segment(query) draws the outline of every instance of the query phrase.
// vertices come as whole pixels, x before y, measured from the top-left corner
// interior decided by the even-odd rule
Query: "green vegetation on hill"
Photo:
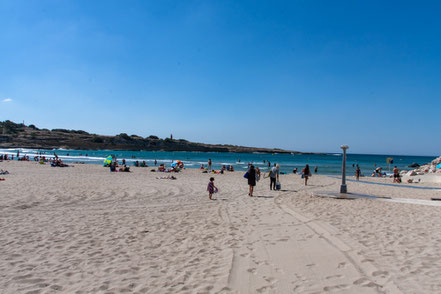
[[[0,148],[13,148],[17,147],[24,148],[47,149],[61,148],[70,149],[95,150],[109,149],[112,150],[131,150],[136,151],[140,150],[151,151],[163,150],[164,151],[191,151],[214,152],[242,152],[287,153],[292,152],[284,150],[248,147],[229,145],[214,145],[190,142],[186,140],[182,139],[173,140],[169,138],[161,139],[153,135],[145,138],[135,135],[129,135],[124,133],[114,136],[107,136],[92,134],[82,130],[52,129],[40,129],[34,125],[24,125],[7,120],[0,123]]]

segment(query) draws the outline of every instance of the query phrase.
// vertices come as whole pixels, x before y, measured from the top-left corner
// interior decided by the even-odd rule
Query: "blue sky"
[[[439,155],[441,143],[441,17],[441,2],[437,1],[80,1],[5,1],[0,1],[0,120],[8,119],[45,128],[81,129],[94,133],[112,135],[124,132],[130,134],[168,136],[209,143],[222,143],[318,152],[337,152],[341,144],[348,144],[352,153]]]

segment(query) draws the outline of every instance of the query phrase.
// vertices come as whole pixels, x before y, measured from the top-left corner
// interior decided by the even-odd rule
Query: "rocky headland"
[[[146,151],[188,151],[211,152],[227,152],[250,153],[256,152],[265,153],[303,153],[301,152],[284,150],[276,148],[271,149],[267,148],[260,148],[231,145],[195,143],[182,139],[172,139],[168,138],[162,139],[152,135],[148,137],[142,137],[135,135],[130,135],[123,133],[113,136],[109,136],[93,134],[80,130],[54,129],[41,129],[33,125],[18,124],[8,120],[0,123],[0,148],[22,148],[45,149],[56,149],[61,148],[79,150],[105,150]]]

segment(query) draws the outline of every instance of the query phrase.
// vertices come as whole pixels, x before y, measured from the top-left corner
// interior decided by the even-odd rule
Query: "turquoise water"
[[[105,157],[112,154],[117,156],[120,163],[123,158],[128,165],[132,165],[137,160],[141,161],[145,160],[149,166],[154,165],[154,159],[169,166],[173,160],[180,160],[184,162],[186,168],[200,168],[201,164],[207,165],[207,160],[211,157],[213,169],[219,169],[224,165],[233,165],[237,171],[246,170],[249,162],[264,170],[268,168],[267,162],[276,163],[280,164],[282,171],[291,173],[294,168],[302,169],[306,163],[310,165],[312,171],[317,165],[319,174],[341,174],[342,154],[311,155],[313,154],[271,154],[249,153],[180,152],[148,151],[109,151],[104,150],[100,151],[90,150],[66,150],[62,149],[52,150],[20,149],[0,149],[0,154],[7,154],[16,156],[18,150],[21,156],[28,155],[31,159],[40,152],[47,157],[53,156],[54,152],[65,162],[81,162],[93,164],[102,164]],[[385,160],[389,157],[392,157],[396,166],[401,170],[410,170],[409,165],[415,162],[421,165],[433,160],[436,156],[430,157],[422,156],[377,155],[357,154],[348,153],[347,158],[347,169],[349,176],[356,170],[352,165],[359,164],[362,171],[365,175],[369,175],[376,167],[383,167],[384,171],[388,172],[389,167]]]

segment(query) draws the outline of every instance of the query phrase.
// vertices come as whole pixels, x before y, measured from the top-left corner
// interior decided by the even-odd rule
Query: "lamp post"
[[[340,193],[347,193],[346,176],[346,150],[350,147],[346,145],[343,145],[340,147],[343,151],[342,168],[342,183],[340,189]]]

